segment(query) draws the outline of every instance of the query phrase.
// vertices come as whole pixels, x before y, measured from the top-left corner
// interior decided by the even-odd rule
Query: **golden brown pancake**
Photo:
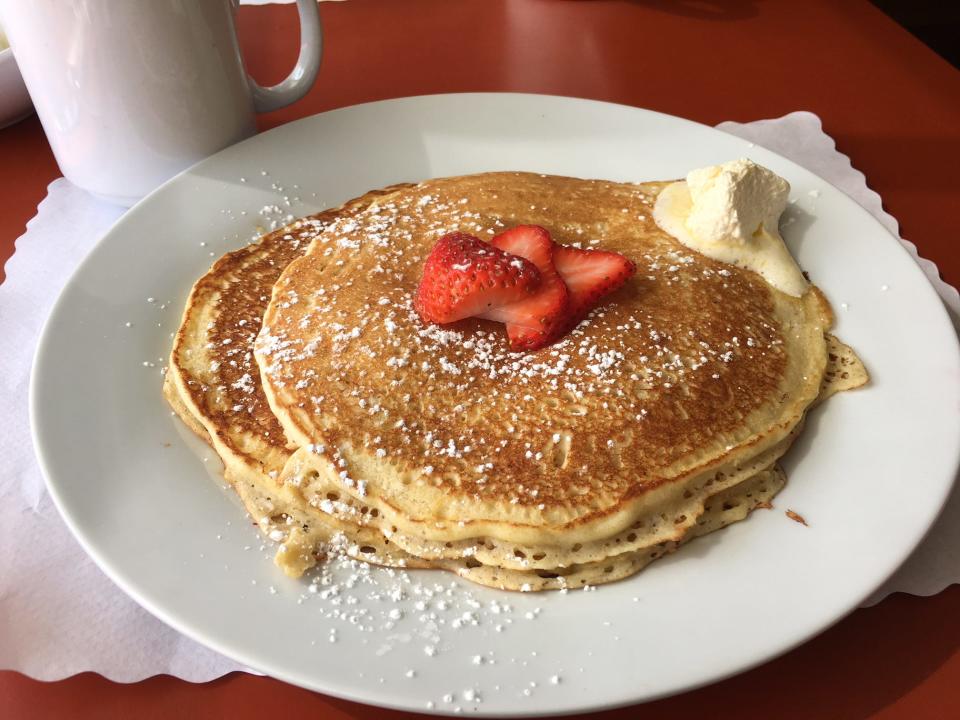
[[[322,544],[340,529],[336,519],[306,512],[285,495],[278,478],[292,451],[264,396],[251,350],[273,287],[282,270],[295,258],[304,254],[310,242],[337,213],[337,209],[301,219],[262,237],[258,242],[225,255],[195,284],[188,299],[174,344],[163,387],[165,397],[184,422],[215,449],[225,465],[225,476],[260,529],[275,541],[286,541],[290,535],[311,538],[311,551],[305,558],[298,548],[290,553],[282,545],[279,556],[288,568],[298,567],[300,572],[314,562],[314,552],[322,552]],[[406,556],[391,557],[390,548],[384,548],[381,560],[386,564],[408,565]]]
[[[850,364],[833,379],[828,354],[829,305],[815,287],[800,299],[782,294],[751,272],[710,260],[683,247],[654,224],[648,213],[662,184],[633,185],[514,173],[494,173],[432,181],[388,190],[338,213],[302,257],[289,265],[275,285],[256,354],[270,404],[291,441],[301,448],[293,493],[322,512],[323,496],[335,492],[366,509],[367,519],[353,526],[376,529],[416,556],[450,559],[458,550],[480,571],[550,572],[616,556],[623,560],[662,543],[678,543],[698,526],[712,497],[735,489],[773,467],[821,391],[861,384],[867,376],[851,351],[833,355]],[[560,343],[535,353],[510,353],[502,326],[470,319],[446,328],[424,325],[410,307],[424,256],[443,233],[457,229],[486,237],[521,222],[542,224],[559,243],[595,245],[622,253],[638,264],[638,275]]]

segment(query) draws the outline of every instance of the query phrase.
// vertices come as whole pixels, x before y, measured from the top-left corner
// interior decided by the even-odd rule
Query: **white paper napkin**
[[[30,365],[40,328],[62,286],[91,247],[123,212],[93,198],[63,179],[53,182],[6,267],[7,280],[0,286],[0,405],[5,410],[0,426],[0,455],[6,463],[0,480],[0,668],[17,670],[38,679],[55,680],[83,671],[94,671],[116,681],[133,682],[161,672],[199,683],[244,668],[180,635],[144,611],[109,581],[81,550],[60,519],[46,491],[32,450],[27,404]],[[817,116],[800,111],[778,119],[745,124],[725,123],[718,127],[787,156],[844,190],[897,236],[897,222],[882,210],[879,196],[868,189],[863,175],[852,168],[847,157],[837,152],[833,140],[824,134]],[[909,562],[866,603],[873,604],[894,590],[929,596],[960,580],[960,493],[955,492],[941,520]],[[934,264],[918,259],[950,310],[955,323],[960,327],[960,300],[956,290],[941,282]],[[903,241],[916,258],[915,246]]]

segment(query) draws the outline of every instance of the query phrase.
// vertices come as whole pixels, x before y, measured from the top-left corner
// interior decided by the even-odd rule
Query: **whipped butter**
[[[661,191],[654,206],[653,216],[659,227],[690,248],[714,259],[749,269],[761,275],[769,284],[785,293],[799,297],[806,291],[808,284],[796,262],[787,249],[778,229],[779,218],[786,207],[790,186],[786,180],[769,170],[746,159],[734,161],[691,171],[684,180],[670,184]]]

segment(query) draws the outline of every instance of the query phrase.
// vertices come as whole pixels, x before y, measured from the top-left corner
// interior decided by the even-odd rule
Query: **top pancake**
[[[775,456],[818,394],[827,361],[824,334],[831,322],[829,307],[814,287],[800,299],[780,293],[754,273],[706,258],[682,246],[656,226],[649,213],[662,183],[624,184],[518,173],[494,173],[429,181],[359,201],[331,221],[302,258],[292,261],[276,283],[256,347],[266,397],[290,440],[337,468],[343,489],[374,504],[401,529],[434,539],[497,537],[520,542],[571,542],[616,534],[654,507],[683,508],[684,498],[702,497],[715,478],[776,447]],[[558,243],[600,247],[624,254],[638,265],[638,274],[562,341],[534,353],[510,353],[502,325],[470,319],[444,327],[425,325],[411,309],[426,254],[442,234],[459,229],[486,238],[510,226],[530,223],[544,225]]]

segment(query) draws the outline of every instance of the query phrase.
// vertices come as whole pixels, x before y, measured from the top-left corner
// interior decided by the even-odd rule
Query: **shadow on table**
[[[885,206],[889,192],[904,191],[914,195],[922,193],[942,203],[950,202],[949,194],[960,190],[960,176],[956,171],[956,163],[947,159],[960,157],[960,141],[943,133],[931,134],[925,137],[888,136],[872,135],[865,132],[856,136],[837,136],[837,144],[852,156],[868,164],[869,158],[883,156],[892,161],[891,166],[899,170],[879,177],[880,172],[860,167],[860,162],[854,161],[858,169],[864,169],[870,181],[871,187],[884,187]],[[927,80],[919,76],[916,81],[921,84]]]
[[[632,4],[641,5],[663,13],[696,19],[722,21],[731,21],[753,17],[758,14],[757,0],[620,0]],[[575,0],[581,2],[591,0]]]

